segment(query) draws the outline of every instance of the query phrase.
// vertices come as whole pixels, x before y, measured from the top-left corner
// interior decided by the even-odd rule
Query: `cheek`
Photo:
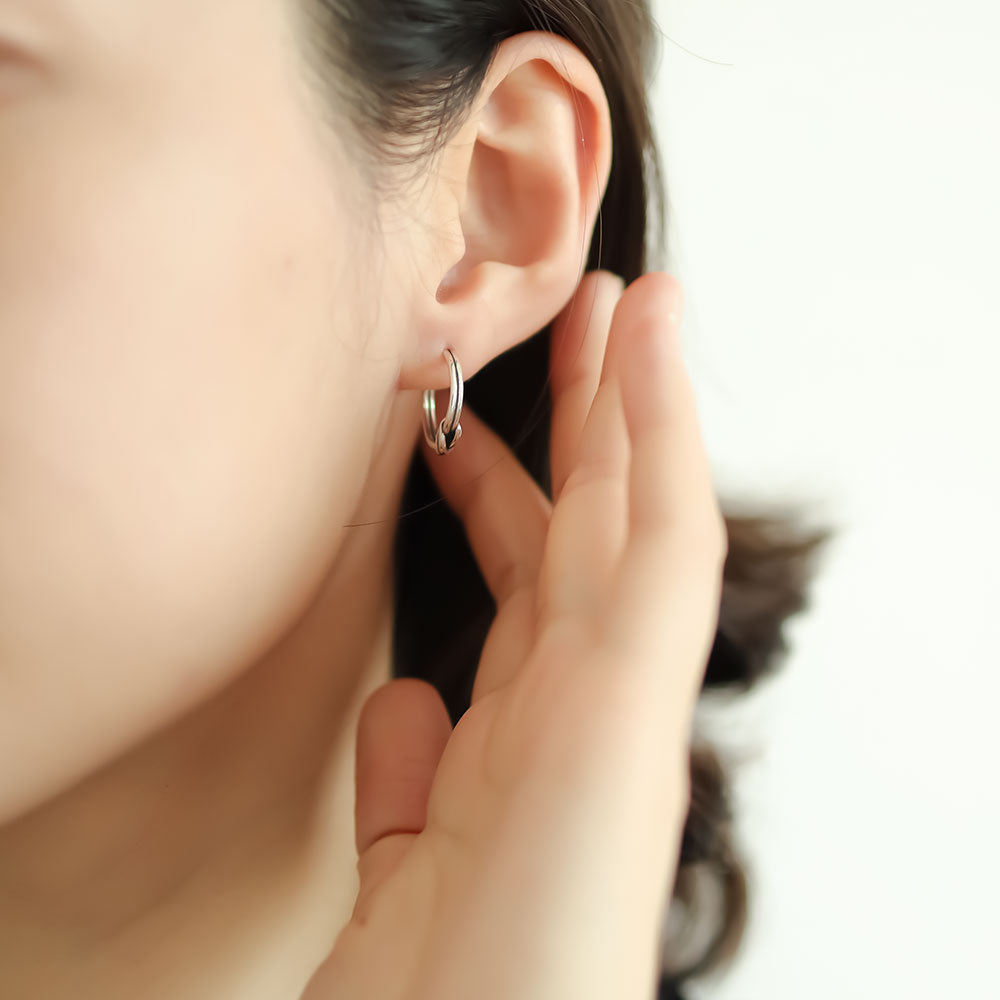
[[[265,152],[239,140],[164,134],[133,148],[97,130],[68,162],[64,148],[41,139],[17,169],[8,165],[0,205],[0,593],[0,737],[36,763],[35,783],[60,769],[70,746],[80,767],[198,700],[267,648],[295,614],[323,568],[357,497],[343,486],[360,480],[365,457],[350,436],[336,437],[333,405],[357,408],[355,353],[344,349],[330,314],[329,276],[343,266],[317,218],[324,195],[318,168],[303,150],[301,163],[266,164]],[[338,323],[350,318],[350,303],[338,299]],[[315,191],[301,180],[315,174]]]

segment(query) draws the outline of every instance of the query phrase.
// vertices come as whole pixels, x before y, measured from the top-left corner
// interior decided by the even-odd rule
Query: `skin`
[[[365,893],[383,916],[433,875],[453,887],[468,851],[441,868],[440,852],[422,846],[391,889],[383,880],[404,855],[391,829],[412,841],[425,819],[431,779],[450,736],[445,708],[429,684],[391,679],[392,546],[405,470],[420,440],[421,390],[449,386],[441,348],[454,348],[466,378],[563,312],[569,343],[599,316],[588,350],[566,354],[553,460],[568,477],[592,400],[620,283],[579,273],[611,165],[609,110],[595,71],[570,43],[535,31],[505,41],[462,130],[420,177],[377,202],[305,75],[300,12],[290,0],[66,0],[44,4],[0,2],[0,621],[0,996],[288,999],[332,995],[324,983],[339,975],[364,988],[384,964],[369,945],[403,946],[377,919],[382,937],[348,941]],[[706,545],[677,552],[708,567],[683,648],[674,749],[644,789],[669,777],[651,815],[660,863],[683,814],[685,713],[708,647],[720,524],[688,408],[681,421],[688,498],[674,521]],[[496,446],[468,408],[456,452],[435,461],[452,463],[441,490],[458,510],[462,486],[478,477],[496,503],[535,504],[525,564],[538,570],[552,512],[517,479],[513,457],[481,476]],[[476,675],[479,705],[528,663],[584,662],[580,636],[533,654],[538,633],[507,619],[495,666]],[[674,278],[646,275],[623,298],[623,338],[677,307]],[[468,724],[473,743],[453,752],[453,784],[433,815],[457,830],[456,795],[482,772],[475,748],[492,726]],[[485,517],[475,547],[485,573],[503,569],[510,532]],[[595,750],[579,760],[608,761],[608,732],[582,694],[572,718]],[[648,663],[660,635],[642,615],[617,627],[645,639],[627,657]],[[555,549],[582,553],[594,524],[570,519]],[[603,439],[622,449],[631,433],[612,405]],[[509,788],[518,770],[497,742],[496,772]],[[647,502],[663,514],[670,498],[652,492]],[[540,739],[546,703],[532,709]]]
[[[361,887],[355,910],[303,999],[441,1000],[576,997],[582,1000],[647,1000],[656,990],[663,927],[690,795],[687,746],[695,707],[716,628],[727,542],[678,341],[682,294],[671,275],[645,274],[623,293],[615,277],[597,271],[580,286],[596,303],[589,326],[578,308],[560,316],[551,357],[554,392],[552,459],[554,503],[549,502],[499,438],[469,412],[470,447],[445,465],[425,448],[435,478],[460,516],[498,608],[477,672],[471,706],[452,731],[437,699],[419,682],[397,680],[366,702],[359,726],[356,829]]]

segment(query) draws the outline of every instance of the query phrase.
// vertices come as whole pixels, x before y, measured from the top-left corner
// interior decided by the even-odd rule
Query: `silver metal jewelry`
[[[439,424],[436,415],[436,389],[425,390],[423,396],[423,426],[425,441],[442,456],[453,448],[462,435],[462,428],[459,422],[463,405],[464,387],[461,365],[451,348],[445,348],[442,352],[449,366],[450,378],[450,395],[447,413]]]

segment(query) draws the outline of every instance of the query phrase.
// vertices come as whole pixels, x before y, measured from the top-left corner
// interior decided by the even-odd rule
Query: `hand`
[[[677,345],[683,291],[676,279],[659,271],[642,276],[621,294],[621,280],[601,270],[587,275],[553,327],[552,505],[502,441],[466,405],[461,443],[443,457],[421,444],[436,481],[461,520],[498,609],[477,670],[470,708],[452,730],[445,705],[432,685],[415,678],[397,679],[374,692],[362,710],[357,743],[356,830],[360,891],[352,917],[306,989],[303,1000],[646,1000],[655,994],[659,944],[689,801],[688,746],[692,717],[717,625],[726,535],[701,438],[693,393]]]

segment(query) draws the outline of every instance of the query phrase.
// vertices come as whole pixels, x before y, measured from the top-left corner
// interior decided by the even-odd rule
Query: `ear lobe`
[[[608,103],[596,71],[580,50],[569,41],[550,32],[530,31],[504,40],[498,47],[468,122],[441,155],[440,177],[451,179],[454,195],[435,204],[447,203],[446,218],[433,220],[426,230],[435,242],[424,258],[439,263],[427,273],[424,286],[436,289],[433,302],[422,302],[413,357],[401,367],[400,388],[445,388],[448,384],[447,366],[441,360],[442,347],[451,346],[460,359],[466,379],[498,355],[542,329],[569,300],[579,281],[611,166],[611,127]]]

